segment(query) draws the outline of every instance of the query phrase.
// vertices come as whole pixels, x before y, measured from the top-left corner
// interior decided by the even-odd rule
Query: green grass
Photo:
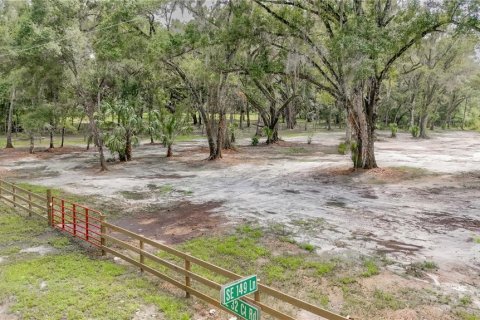
[[[283,151],[284,153],[293,155],[298,154],[302,154],[311,153],[311,151],[303,147],[289,147]]]
[[[77,195],[66,192],[60,189],[39,185],[32,184],[23,182],[19,182],[14,184],[21,188],[37,194],[42,196],[47,194],[47,190],[51,190],[53,197],[63,198],[68,199],[69,202],[86,203],[87,197]]]
[[[352,284],[357,282],[358,281],[354,278],[349,276],[344,276],[346,277],[342,277],[338,279],[338,281],[340,284],[347,285]]]
[[[180,246],[183,251],[189,252],[196,257],[209,261],[214,261],[218,264],[228,267],[232,267],[234,272],[249,273],[248,271],[252,271],[252,266],[257,259],[268,255],[268,251],[264,246],[257,244],[255,239],[236,235],[233,235],[225,237],[205,237],[192,239]]]
[[[174,189],[172,185],[166,184],[167,185],[162,185],[160,188],[160,192],[163,193],[171,193]]]
[[[143,306],[154,304],[167,319],[181,320],[190,318],[183,301],[166,293],[162,293],[152,281],[140,276],[135,269],[113,263],[109,260],[101,260],[78,247],[65,236],[47,227],[45,221],[34,218],[26,218],[12,213],[13,209],[0,203],[0,252],[4,258],[0,270],[0,304],[9,301],[9,312],[17,312],[22,319],[131,319],[137,310]],[[37,244],[49,245],[57,249],[43,256],[33,253],[18,254],[20,249],[39,245]]]
[[[318,276],[322,277],[327,275],[333,272],[336,267],[336,264],[332,262],[328,261],[329,262],[311,262],[307,264],[309,268],[313,268]]]
[[[326,308],[328,307],[330,302],[329,297],[330,296],[321,293],[315,292],[313,292],[309,294],[310,297],[319,303],[322,307]]]
[[[237,227],[236,231],[238,233],[251,238],[257,239],[261,238],[264,234],[263,230],[260,227],[254,226],[247,224],[248,225],[243,225],[239,227]]]
[[[396,298],[395,296],[387,292],[377,289],[376,289],[373,294],[374,302],[374,306],[378,309],[385,309],[398,310],[404,308],[404,303]]]
[[[477,244],[480,244],[480,236],[477,236],[473,237],[473,242]]]
[[[123,191],[119,192],[125,199],[130,200],[143,200],[149,198],[149,196],[148,194],[144,192],[130,191]]]
[[[304,257],[298,256],[279,256],[272,259],[272,263],[288,270],[295,271],[301,268],[305,264],[305,260]]]
[[[459,303],[464,306],[468,306],[468,305],[472,304],[472,300],[471,296],[467,295],[463,296],[463,297],[459,299]]]
[[[279,255],[275,254],[265,241],[271,236],[265,233],[271,229],[263,229],[254,225],[249,224],[238,226],[233,234],[222,236],[209,236],[192,239],[180,244],[177,248],[203,260],[210,262],[244,276],[255,272],[267,284],[281,287],[290,282],[295,282],[299,274],[304,274],[313,279],[330,275],[336,269],[336,263],[332,261],[318,261],[318,257],[305,253],[283,254]],[[227,283],[229,279],[214,274],[205,269],[194,265],[192,269],[197,273],[219,283]],[[184,262],[165,252],[157,252],[158,256],[180,266]],[[162,271],[168,271],[163,267]]]
[[[267,284],[271,284],[273,282],[284,281],[288,279],[289,274],[286,273],[285,269],[280,266],[274,265],[267,265],[264,269],[263,271],[266,277],[266,280]]]
[[[438,267],[435,262],[430,261],[426,261],[421,264],[421,268],[425,270],[433,270],[438,268]]]
[[[64,146],[86,146],[87,142],[83,135],[66,135],[65,137]],[[25,135],[20,133],[13,136],[13,144],[15,148],[29,148],[30,144],[29,138]],[[48,136],[45,136],[40,139],[40,137],[36,137],[34,143],[36,149],[48,148],[50,140]],[[54,135],[54,147],[59,147],[61,142],[61,135]],[[0,141],[5,144],[6,139],[6,135],[0,135]]]
[[[125,267],[117,265],[111,262],[95,260],[80,254],[63,254],[31,259],[5,266],[0,274],[0,299],[4,300],[10,296],[15,296],[16,303],[11,307],[11,312],[20,311],[24,318],[80,319],[84,318],[107,319],[129,319],[141,305],[147,302],[153,302],[157,293],[154,286],[147,282],[147,280],[128,273]],[[164,312],[169,311],[169,319],[185,319],[189,316],[183,311],[181,303],[172,298],[162,297],[157,304]],[[41,288],[40,283],[46,283],[46,289]]]
[[[363,265],[364,269],[364,270],[362,274],[363,277],[369,277],[380,274],[379,273],[379,269],[376,263],[372,260],[366,260]]]
[[[48,245],[49,244],[53,247],[59,249],[64,248],[70,245],[71,245],[70,238],[64,237],[59,237],[61,236],[57,237],[56,237],[48,241]]]
[[[344,155],[348,152],[349,146],[348,144],[344,143],[340,143],[338,146],[337,150],[339,154]]]
[[[0,207],[0,249],[5,250],[13,249],[17,243],[25,240],[25,237],[34,237],[38,236],[44,232],[47,223],[43,221],[34,219],[26,219],[21,216],[10,214],[6,214],[9,210],[4,207]]]
[[[472,314],[467,312],[461,311],[457,313],[459,317],[459,319],[464,320],[480,320],[480,315]]]
[[[416,277],[422,277],[424,276],[426,271],[429,271],[438,269],[438,267],[436,263],[432,261],[425,261],[421,262],[417,262],[410,264],[407,268],[407,273]]]
[[[311,244],[307,243],[303,243],[299,244],[299,246],[300,248],[309,252],[314,252],[315,250],[315,246]]]

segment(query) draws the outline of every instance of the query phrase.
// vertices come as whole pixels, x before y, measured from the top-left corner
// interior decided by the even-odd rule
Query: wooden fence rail
[[[122,259],[139,268],[143,272],[147,272],[185,291],[186,297],[194,296],[218,308],[231,312],[220,304],[219,294],[222,285],[192,270],[192,266],[197,266],[207,270],[214,275],[221,276],[227,279],[234,280],[242,278],[242,276],[173,248],[105,221],[105,216],[95,211],[101,227],[101,242],[98,246],[104,255],[108,253]],[[245,300],[260,308],[262,312],[283,320],[294,320],[295,317],[275,309],[269,304],[273,299],[283,305],[287,304],[293,309],[306,311],[329,320],[346,320],[347,318],[291,296],[268,286],[258,283],[258,290],[253,297],[245,297]],[[30,216],[34,214],[42,218],[47,219],[50,226],[55,227],[55,203],[49,189],[44,197],[8,182],[0,180],[0,198],[28,212]],[[145,250],[145,244],[157,249],[174,257],[183,264],[179,265],[151,253]],[[174,273],[177,279],[163,271],[154,268],[150,262],[158,264]],[[204,292],[195,285],[196,281],[208,289],[209,293]],[[71,203],[73,212],[76,212],[76,207],[84,207]],[[75,219],[70,224],[69,228],[76,228]],[[61,213],[65,211],[64,201],[62,198]],[[88,207],[85,218],[88,222]],[[138,259],[132,258],[132,252]],[[216,293],[214,298],[212,292]]]
[[[48,205],[48,200],[47,196],[42,196],[8,182],[0,180],[0,199],[2,199],[13,204],[14,207],[18,207],[26,211],[30,216],[33,214],[42,218],[47,219]]]

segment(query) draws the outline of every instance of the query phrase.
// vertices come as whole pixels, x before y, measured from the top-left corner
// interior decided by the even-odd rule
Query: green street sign
[[[258,290],[257,281],[257,275],[246,277],[222,286],[221,291],[221,303],[225,305],[244,296],[248,295],[257,291]]]
[[[238,299],[230,302],[226,304],[222,304],[223,306],[237,315],[243,319],[248,320],[260,320],[260,310],[256,307],[247,303],[240,299]]]

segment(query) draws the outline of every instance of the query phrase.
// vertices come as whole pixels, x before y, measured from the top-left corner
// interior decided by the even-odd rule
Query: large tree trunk
[[[266,143],[269,144],[276,143],[279,141],[278,128],[278,122],[279,118],[273,118],[275,119],[271,120],[269,125],[268,126],[270,136],[267,136],[267,140]]]
[[[222,150],[225,142],[226,122],[225,112],[223,110],[219,115],[219,119],[218,123],[217,134],[216,151],[214,157],[210,160],[221,159],[222,157]]]
[[[461,130],[464,130],[466,117],[468,101],[467,97],[465,100],[465,105],[463,113],[462,121],[461,126]]]
[[[428,113],[424,114],[420,117],[420,130],[419,137],[424,139],[428,138],[427,132],[428,114]]]
[[[261,117],[259,113],[258,115],[256,128],[256,132],[255,135],[258,136],[262,136],[262,130],[263,124],[261,122]]]
[[[167,149],[167,153],[166,157],[172,157],[173,155],[172,149],[172,145],[170,144],[168,144]]]
[[[414,126],[415,124],[415,115],[414,108],[413,105],[410,111],[410,128]]]
[[[273,126],[269,126],[269,130],[272,130],[271,136],[267,138],[267,144],[277,143],[280,139],[279,140],[278,129],[278,123]]]
[[[224,141],[223,148],[226,149],[232,149],[233,147],[232,142],[234,142],[234,138],[233,131],[232,129],[231,135],[228,128],[228,125],[225,129],[224,137]],[[232,138],[233,136],[233,140]]]
[[[250,116],[249,105],[247,102],[246,107],[246,114],[247,124],[247,128],[250,128]]]
[[[196,111],[195,111],[193,112],[192,113],[193,125],[197,125],[198,123],[198,121]]]
[[[331,113],[330,106],[329,108],[327,118],[327,130],[330,131],[332,130],[331,123],[332,122]]]
[[[14,104],[16,96],[16,91],[15,86],[12,90],[8,114],[7,127],[7,137],[6,148],[13,148],[12,137],[12,130],[13,116]]]
[[[126,138],[125,151],[125,155],[126,161],[131,161],[132,157],[132,146],[131,137],[132,135],[130,130],[127,130],[126,133]]]
[[[63,148],[64,146],[65,130],[65,126],[62,127],[61,136],[61,143],[60,147]]]
[[[86,150],[89,151],[91,142],[92,142],[93,136],[90,134],[87,139],[87,145]]]
[[[53,135],[53,129],[51,129],[49,133],[50,136],[49,149],[53,149],[54,148]]]
[[[34,153],[34,138],[33,131],[32,134],[31,132],[29,136],[30,140],[30,144],[29,153],[32,154]]]
[[[213,129],[212,126],[213,121],[211,121],[208,117],[206,112],[204,108],[200,106],[200,107],[197,108],[200,110],[200,116],[201,114],[200,120],[204,119],[203,120],[204,126],[206,131],[208,144],[209,146],[209,158],[207,159],[211,160],[215,159],[216,148]]]
[[[241,131],[243,128],[244,112],[245,112],[243,108],[243,106],[240,112],[239,128]]]
[[[375,129],[375,111],[376,97],[378,97],[378,87],[375,82],[375,80],[370,79],[367,90],[367,98],[364,97],[364,91],[361,89],[356,89],[353,95],[350,107],[352,112],[349,112],[351,125],[354,130],[356,141],[356,148],[353,152],[353,160],[355,168],[371,169],[377,167],[374,151]]]
[[[287,129],[294,129],[296,125],[296,117],[295,110],[294,106],[290,105],[285,109],[286,123]]]
[[[80,119],[79,123],[77,127],[77,131],[80,131],[84,117],[84,115],[82,115]],[[73,117],[72,118],[73,120]]]
[[[101,172],[102,171],[108,170],[104,154],[103,143],[103,138],[102,138],[98,128],[94,117],[95,111],[95,107],[93,103],[90,103],[87,107],[87,114],[89,121],[90,128],[95,145],[97,145],[100,159]]]
[[[351,144],[352,136],[352,127],[349,116],[348,115],[348,110],[347,113],[346,125],[345,134],[345,143],[349,145]]]

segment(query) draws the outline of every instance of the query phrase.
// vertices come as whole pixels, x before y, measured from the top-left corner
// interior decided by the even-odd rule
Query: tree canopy
[[[376,129],[391,123],[411,129],[418,126],[420,137],[427,137],[426,128],[458,126],[462,128],[478,125],[478,95],[475,89],[478,82],[477,51],[480,3],[475,0],[416,1],[372,0],[306,0],[168,1],[158,0],[93,2],[89,1],[27,0],[0,2],[0,110],[6,125],[7,147],[13,147],[11,133],[24,127],[32,136],[46,131],[51,135],[75,129],[86,133],[98,148],[102,168],[106,169],[104,146],[123,161],[132,160],[132,147],[141,135],[148,135],[152,143],[159,138],[171,149],[175,136],[189,131],[188,126],[200,125],[204,128],[209,146],[209,159],[221,159],[223,149],[231,147],[233,121],[228,121],[227,114],[238,112],[242,118],[251,111],[258,114],[257,133],[267,135],[267,144],[279,141],[278,124],[284,118],[292,129],[298,117],[324,119],[331,129],[332,117],[353,131],[354,167],[370,169],[377,166],[374,146]],[[47,126],[39,126],[30,120],[47,110]]]

